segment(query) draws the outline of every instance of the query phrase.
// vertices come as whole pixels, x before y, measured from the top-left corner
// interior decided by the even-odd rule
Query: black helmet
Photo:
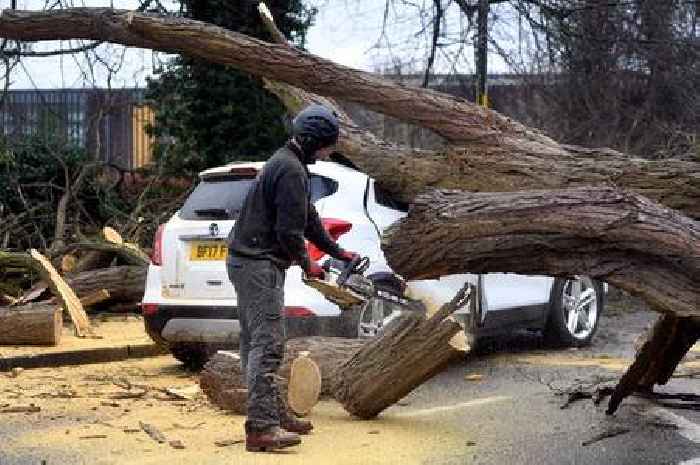
[[[298,114],[294,119],[292,123],[292,135],[301,147],[308,162],[313,162],[314,153],[318,150],[336,143],[339,135],[339,125],[337,114],[324,106],[317,104],[312,104],[307,107]]]

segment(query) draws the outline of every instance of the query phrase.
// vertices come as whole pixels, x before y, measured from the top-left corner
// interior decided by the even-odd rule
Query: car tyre
[[[186,343],[175,343],[170,346],[170,351],[174,358],[183,363],[187,369],[195,371],[201,370],[208,360],[219,350],[233,349],[233,347],[226,347],[222,345],[215,345],[203,343],[188,342]]]
[[[556,278],[551,290],[548,317],[543,331],[546,342],[550,345],[558,347],[583,347],[589,345],[597,330],[599,322],[604,306],[604,289],[602,283],[583,276],[570,279]]]

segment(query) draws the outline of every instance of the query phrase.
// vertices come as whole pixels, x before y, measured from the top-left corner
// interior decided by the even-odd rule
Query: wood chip
[[[171,440],[170,442],[169,440],[169,445],[175,449],[185,449],[185,447],[184,443],[180,440]]]
[[[225,447],[232,446],[238,444],[244,443],[246,439],[242,438],[237,438],[239,439],[228,439],[216,441],[215,440],[214,444],[219,447]]]
[[[465,375],[464,378],[467,381],[479,381],[483,380],[483,375],[479,374],[467,374],[469,375]]]
[[[198,429],[202,427],[202,426],[206,424],[206,422],[201,422],[199,423],[191,426],[185,425],[183,425],[179,423],[173,423],[173,427],[177,429],[192,430]]]
[[[10,377],[15,378],[19,376],[24,370],[24,368],[19,367],[15,367],[11,370],[10,375]]]
[[[109,407],[120,407],[120,404],[115,402],[111,402],[103,401],[99,404],[102,406]]]
[[[185,387],[174,387],[166,388],[165,392],[169,395],[174,397],[178,399],[191,400],[196,398],[201,392],[200,386],[197,384]]]
[[[80,439],[103,439],[107,438],[107,435],[103,434],[94,434],[96,435],[92,435],[82,436],[78,438]]]
[[[139,422],[141,429],[147,433],[151,438],[159,443],[163,443],[168,442],[166,438],[160,430],[153,425],[143,422]]]

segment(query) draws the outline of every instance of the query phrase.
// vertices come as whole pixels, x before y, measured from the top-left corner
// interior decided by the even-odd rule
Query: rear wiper
[[[207,209],[195,209],[194,212],[199,216],[210,216],[228,218],[229,214],[227,210],[222,208],[209,208]]]

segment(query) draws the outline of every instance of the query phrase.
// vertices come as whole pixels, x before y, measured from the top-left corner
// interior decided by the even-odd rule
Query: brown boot
[[[252,452],[267,452],[281,449],[297,445],[301,443],[301,439],[298,434],[287,431],[279,427],[273,427],[267,431],[258,433],[246,433],[246,450]]]
[[[302,435],[306,435],[310,433],[313,429],[313,424],[309,421],[300,419],[290,413],[284,417],[280,420],[281,427],[290,432],[293,432]]]

